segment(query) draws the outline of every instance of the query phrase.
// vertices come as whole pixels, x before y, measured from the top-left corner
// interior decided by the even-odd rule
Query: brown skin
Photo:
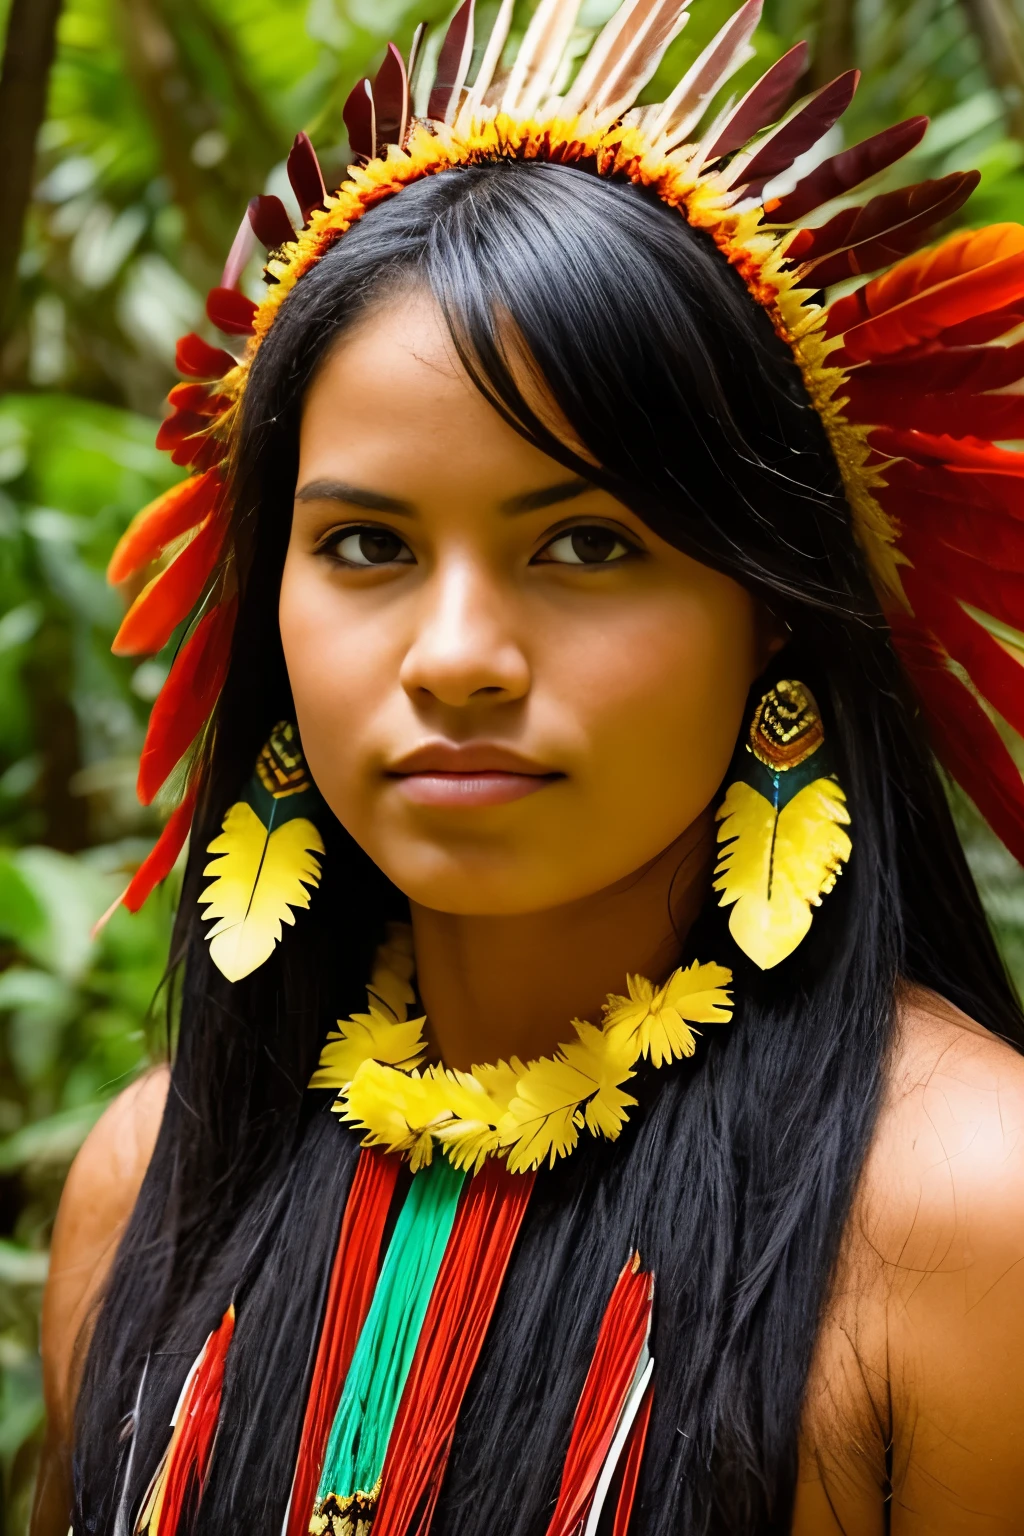
[[[412,901],[419,979],[438,1050],[453,1065],[551,1050],[574,1015],[593,1018],[628,970],[663,977],[706,888],[713,853],[712,804],[741,726],[746,692],[780,639],[743,589],[665,545],[614,499],[591,488],[566,499],[567,473],[505,426],[457,369],[429,302],[408,298],[370,318],[332,352],[311,389],[302,425],[299,490],[281,597],[281,628],[304,746],[317,782],[335,813]],[[893,1536],[1024,1532],[1024,1060],[929,993],[899,999],[900,1031],[878,1129],[863,1175],[808,1388],[794,1536],[882,1536],[886,1440],[893,1438]],[[44,1323],[44,1360],[52,1427],[33,1536],[65,1536],[67,1499],[62,1470],[74,1384],[72,1342],[95,1301],[151,1152],[166,1076],[154,1075],[119,1100],[89,1138],[71,1173],[58,1221]],[[518,775],[480,775],[481,762],[463,763],[471,803],[443,803],[454,781],[435,774],[395,775],[423,745],[476,743],[519,753]],[[523,509],[522,499],[561,485],[560,500]]]

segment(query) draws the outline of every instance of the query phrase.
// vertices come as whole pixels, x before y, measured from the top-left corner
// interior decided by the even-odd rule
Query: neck
[[[559,908],[513,916],[472,916],[444,913],[413,904],[412,912],[418,986],[434,1044],[446,1065],[460,1069],[516,1055],[525,1060],[548,1054],[571,1036],[570,1023],[574,1016],[598,1024],[608,992],[624,993],[627,971],[663,981],[678,962],[681,945],[706,896],[714,854],[714,828],[709,811],[651,862],[622,881],[581,900]]]

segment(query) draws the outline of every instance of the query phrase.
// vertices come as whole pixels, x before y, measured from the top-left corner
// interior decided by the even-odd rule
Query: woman
[[[176,1059],[120,1097],[88,1140],[68,1181],[55,1239],[44,1339],[52,1428],[35,1529],[83,1532],[493,1533],[1012,1531],[1024,1517],[1021,1356],[1024,1339],[1024,1028],[961,853],[927,734],[1011,847],[1024,848],[1024,792],[997,733],[947,658],[958,659],[1012,724],[1024,718],[1008,624],[1024,626],[1013,545],[1017,459],[990,443],[1022,436],[1015,349],[988,345],[1021,323],[1024,231],[962,237],[823,309],[824,289],[912,250],[974,185],[961,176],[798,225],[916,143],[924,125],[904,125],[784,186],[776,179],[836,121],[856,82],[845,78],[776,122],[804,65],[798,49],[708,128],[701,113],[745,53],[759,7],[746,5],[665,105],[622,116],[685,17],[678,5],[633,4],[611,21],[563,98],[554,91],[575,8],[543,0],[510,71],[495,84],[509,6],[467,92],[472,5],[452,23],[422,125],[412,127],[401,59],[353,92],[346,120],[364,168],[327,202],[305,140],[290,164],[307,229],[297,240],[280,203],[256,199],[208,311],[245,357],[185,338],[182,385],[162,440],[199,472],[129,529],[110,573],[121,581],[166,549],[177,554],[129,611],[118,648],[155,650],[190,612],[194,623],[154,714],[139,777],[145,799],[176,769],[182,805],[124,899],[133,908],[169,867],[195,815],[174,951],[183,980]],[[258,310],[237,289],[251,225],[272,249]]]

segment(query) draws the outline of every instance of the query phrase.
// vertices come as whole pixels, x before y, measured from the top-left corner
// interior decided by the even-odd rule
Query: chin
[[[553,859],[549,850],[545,855],[542,868],[525,868],[523,861],[512,858],[474,857],[434,851],[420,860],[409,861],[407,847],[401,860],[378,860],[387,877],[416,905],[436,911],[463,916],[498,917],[518,916],[566,904],[590,893],[590,882],[577,883],[551,878],[554,872],[573,868],[574,861],[568,852],[563,859]]]

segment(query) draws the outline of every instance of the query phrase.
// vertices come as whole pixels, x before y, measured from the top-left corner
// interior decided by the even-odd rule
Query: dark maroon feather
[[[275,195],[258,195],[251,199],[248,206],[249,221],[257,237],[268,250],[273,250],[295,239],[295,232],[282,201]]]
[[[178,340],[176,351],[176,366],[179,372],[189,377],[203,379],[219,379],[236,366],[236,359],[228,351],[213,346],[195,333],[189,333]]]
[[[400,145],[404,138],[409,116],[409,88],[404,62],[400,53],[393,43],[389,43],[384,60],[373,82],[373,95],[376,113],[376,134],[378,155],[389,144]]]
[[[368,79],[363,78],[355,86],[345,102],[343,117],[353,154],[368,159],[373,158],[375,151],[375,109],[371,86]]]
[[[749,92],[708,152],[707,162],[716,160],[742,147],[757,133],[777,120],[789,105],[789,99],[805,69],[808,47],[807,42],[800,42],[772,66]]]
[[[922,115],[893,126],[826,160],[784,197],[772,200],[765,206],[768,222],[782,224],[794,223],[835,197],[843,195],[896,162],[921,143],[930,120]]]
[[[736,185],[745,186],[745,197],[759,197],[766,183],[789,168],[797,158],[815,145],[832,127],[847,109],[855,94],[860,77],[859,71],[851,70],[838,77],[820,91],[781,128],[773,134],[742,173]]]
[[[444,122],[454,93],[463,83],[463,62],[468,42],[471,47],[474,23],[474,0],[464,0],[450,24],[439,54],[434,82],[428,101],[427,118]]]
[[[820,228],[798,231],[788,247],[789,266],[806,265],[808,281],[817,289],[890,265],[911,253],[927,240],[934,226],[963,206],[980,180],[979,172],[965,172],[899,189],[879,196],[860,207],[845,209]]]
[[[326,190],[319,162],[308,135],[301,131],[296,136],[287,160],[287,171],[290,183],[301,211],[303,222],[308,223],[311,213],[324,206]]]
[[[207,316],[217,328],[227,335],[251,335],[253,330],[252,320],[258,306],[245,295],[234,289],[215,287],[208,294],[206,308]]]

